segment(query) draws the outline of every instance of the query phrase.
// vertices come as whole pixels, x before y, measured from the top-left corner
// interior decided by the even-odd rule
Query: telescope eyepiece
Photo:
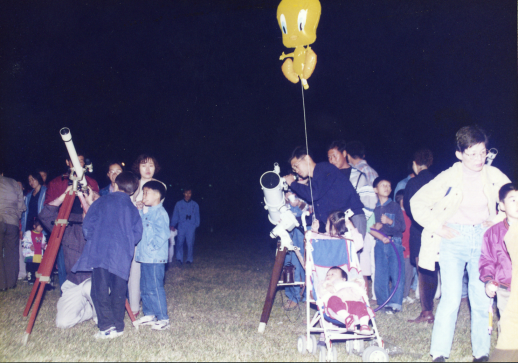
[[[65,136],[70,133],[70,132],[69,128],[65,127],[60,130],[60,134],[63,136]]]

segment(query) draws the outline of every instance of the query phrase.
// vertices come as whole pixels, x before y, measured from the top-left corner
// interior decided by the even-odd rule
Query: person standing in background
[[[170,225],[171,230],[174,231],[178,228],[178,241],[176,246],[177,250],[176,259],[182,265],[184,261],[184,254],[183,246],[186,241],[188,254],[187,253],[186,263],[193,263],[193,251],[195,236],[195,231],[200,225],[199,207],[197,203],[191,200],[192,194],[192,188],[185,188],[183,194],[185,198],[176,203]]]

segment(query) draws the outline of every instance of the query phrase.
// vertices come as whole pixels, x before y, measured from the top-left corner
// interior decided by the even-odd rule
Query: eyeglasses
[[[111,170],[107,173],[110,174],[117,174],[117,175],[121,173],[123,171],[119,170]]]
[[[470,159],[475,159],[477,157],[481,157],[479,158],[485,159],[487,156],[487,150],[483,150],[482,152],[478,153],[473,153],[467,154],[469,153],[463,153]]]

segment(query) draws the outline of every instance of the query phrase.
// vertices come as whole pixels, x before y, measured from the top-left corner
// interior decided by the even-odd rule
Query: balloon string
[[[301,85],[302,98],[303,104],[304,124],[305,134],[306,150],[308,157],[309,155],[308,141],[307,130],[306,116],[305,109],[304,90],[303,86],[302,81],[302,79],[300,83]],[[311,177],[307,176],[309,177],[309,184],[311,196],[311,203],[313,207],[313,216],[312,221],[316,220],[315,219],[315,210],[313,197]],[[310,171],[309,166],[310,168],[309,161],[309,156],[307,159],[308,172]]]

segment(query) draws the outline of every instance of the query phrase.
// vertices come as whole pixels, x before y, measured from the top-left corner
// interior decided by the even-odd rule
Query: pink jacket
[[[512,263],[506,246],[504,241],[504,237],[510,227],[505,220],[496,224],[486,231],[484,236],[479,264],[480,279],[485,283],[491,280],[494,280],[499,283],[500,287],[510,290],[512,271]]]

